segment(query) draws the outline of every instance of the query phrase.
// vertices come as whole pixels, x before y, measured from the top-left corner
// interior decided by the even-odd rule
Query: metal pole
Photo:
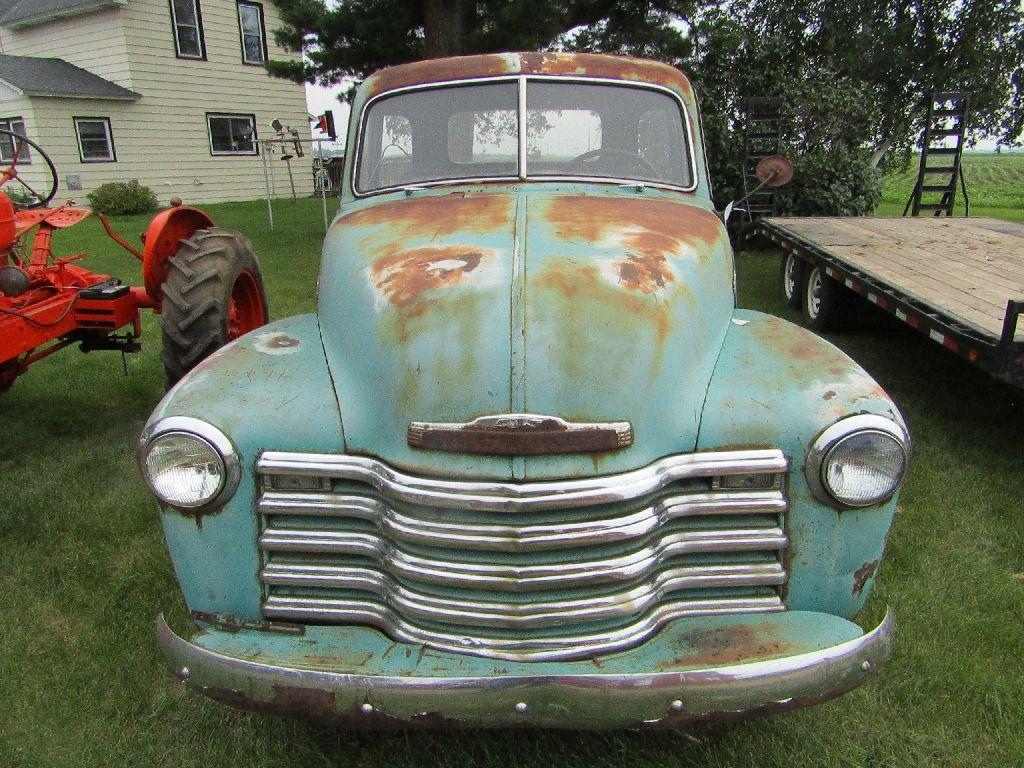
[[[319,156],[319,160],[321,172],[319,185],[321,189],[322,206],[323,214],[324,230],[326,235],[328,229],[327,196],[326,188],[327,186],[324,182],[324,176],[323,172],[326,168],[323,155],[323,139],[316,139],[316,152]]]
[[[268,148],[265,142],[259,142],[264,145],[261,154],[264,174],[266,198],[267,204],[269,225],[272,232],[274,229],[274,225],[272,205],[272,196],[270,182],[270,178],[267,161],[267,154]]]

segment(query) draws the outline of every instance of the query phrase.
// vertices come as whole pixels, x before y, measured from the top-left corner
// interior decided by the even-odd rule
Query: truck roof
[[[364,85],[367,98],[389,90],[429,83],[508,75],[554,75],[598,78],[650,83],[669,88],[688,99],[693,95],[688,78],[675,68],[663,63],[646,59],[604,54],[551,52],[513,52],[507,53],[485,54],[420,61],[386,68],[376,72],[368,78]]]

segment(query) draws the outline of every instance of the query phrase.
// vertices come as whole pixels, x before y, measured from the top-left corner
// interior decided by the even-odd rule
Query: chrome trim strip
[[[268,618],[322,622],[326,621],[350,624],[368,624],[378,627],[400,642],[416,643],[451,652],[478,655],[511,661],[549,661],[578,659],[623,649],[637,644],[647,639],[670,621],[687,617],[777,612],[785,610],[780,597],[774,595],[763,597],[718,598],[673,601],[659,604],[628,626],[589,634],[575,634],[526,638],[470,636],[463,632],[457,633],[444,632],[434,627],[423,628],[406,620],[389,607],[372,601],[303,599],[272,596],[263,603],[263,615]]]
[[[564,75],[518,74],[510,73],[504,75],[422,83],[384,91],[367,100],[362,107],[358,118],[355,149],[352,164],[349,170],[349,187],[356,200],[411,188],[423,188],[491,182],[555,181],[601,183],[616,185],[640,186],[679,192],[694,192],[698,187],[698,171],[695,153],[694,135],[695,129],[690,111],[680,94],[670,88],[653,83],[607,78]],[[672,97],[678,103],[686,136],[691,184],[684,186],[661,182],[622,178],[575,176],[527,176],[525,163],[518,162],[517,175],[433,180],[362,191],[356,188],[356,177],[359,171],[368,110],[378,100],[406,92],[508,81],[518,82],[517,103],[519,129],[517,137],[517,157],[521,160],[526,153],[526,100],[529,81],[554,81],[612,85],[660,91]]]
[[[286,666],[269,657],[254,661],[214,652],[182,639],[169,629],[161,613],[156,619],[156,640],[173,675],[201,693],[234,705],[266,712],[325,718],[336,724],[392,726],[497,727],[519,725],[572,728],[678,727],[746,714],[774,712],[828,700],[858,686],[877,672],[892,655],[895,625],[891,610],[876,628],[856,639],[811,652],[748,663],[692,668],[681,666],[656,672],[646,671],[639,662],[634,673],[603,673],[596,667],[583,672],[578,664],[561,674],[529,674],[518,668],[499,675],[426,676],[415,669],[407,675],[390,676],[296,666]],[[292,692],[324,691],[324,697],[287,696]],[[332,701],[334,710],[325,709],[319,702]],[[311,702],[305,709],[296,703]]]
[[[388,573],[426,582],[446,585],[481,588],[512,592],[529,591],[574,585],[595,586],[604,582],[619,582],[638,578],[672,557],[695,553],[730,553],[761,550],[783,550],[789,539],[780,527],[710,531],[689,531],[663,536],[654,543],[621,556],[590,560],[512,565],[432,559],[404,552],[378,535],[364,533],[305,530],[267,530],[260,536],[259,544],[267,552],[292,552],[353,555],[376,559]]]
[[[368,591],[386,605],[402,614],[447,624],[517,629],[568,625],[582,622],[630,617],[649,609],[656,603],[681,590],[782,585],[787,578],[781,562],[674,567],[658,573],[650,581],[610,594],[526,603],[465,599],[455,596],[440,597],[408,588],[389,576],[370,568],[278,563],[269,563],[261,570],[261,582],[270,585]],[[272,594],[263,605],[265,613],[268,606],[279,616],[286,617],[287,610],[298,610],[296,617],[303,618],[307,609],[329,609],[350,604],[348,599]],[[733,602],[735,595],[701,599],[702,604],[719,606]]]
[[[781,514],[787,510],[787,500],[780,491],[689,494],[664,498],[640,510],[615,517],[581,521],[561,521],[540,524],[504,525],[457,521],[401,512],[372,497],[323,493],[281,492],[267,491],[259,498],[258,506],[261,514],[282,516],[347,517],[369,521],[390,538],[430,545],[467,549],[511,552],[534,551],[571,547],[576,548],[635,539],[651,533],[669,521],[680,518],[707,515]],[[281,527],[276,519],[268,528]]]
[[[521,512],[549,509],[566,509],[635,499],[657,491],[676,481],[725,474],[784,473],[789,465],[786,458],[779,449],[751,449],[742,451],[712,452],[669,456],[640,469],[613,475],[567,480],[514,483],[495,481],[462,481],[416,477],[394,469],[376,459],[359,456],[266,451],[257,460],[257,469],[260,473],[327,477],[366,483],[386,496],[415,504],[482,511]]]
[[[908,470],[911,457],[911,444],[909,435],[902,425],[887,417],[871,414],[858,414],[843,418],[824,429],[817,437],[808,450],[804,471],[809,487],[818,499],[831,506],[844,509],[873,506],[884,502],[898,490]],[[843,439],[857,432],[881,432],[894,438],[903,449],[905,462],[903,478],[897,483],[892,492],[884,498],[861,505],[853,505],[836,499],[826,485],[822,476],[825,460],[830,451]]]
[[[230,439],[218,428],[202,420],[185,416],[172,416],[163,418],[147,426],[141,434],[136,443],[136,457],[141,474],[154,495],[163,504],[192,513],[222,505],[232,497],[239,484],[241,476],[241,464],[239,454]],[[216,495],[208,501],[197,505],[184,505],[172,504],[158,495],[150,483],[145,463],[147,448],[156,437],[173,432],[179,432],[199,437],[213,447],[223,460],[225,472],[222,484]]]

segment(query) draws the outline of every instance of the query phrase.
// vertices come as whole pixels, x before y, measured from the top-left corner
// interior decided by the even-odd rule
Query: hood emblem
[[[469,422],[447,423],[411,422],[408,429],[408,443],[411,447],[425,450],[494,455],[546,455],[587,453],[617,450],[631,445],[633,441],[633,430],[630,422],[570,422],[555,416],[511,413],[483,416]]]

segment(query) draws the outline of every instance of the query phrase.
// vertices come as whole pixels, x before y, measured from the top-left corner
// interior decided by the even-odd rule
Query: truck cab
[[[674,727],[795,708],[837,696],[867,680],[892,654],[892,615],[866,631],[853,621],[871,591],[910,456],[907,429],[894,403],[867,373],[824,339],[781,319],[735,307],[733,252],[711,196],[695,95],[683,73],[652,61],[594,54],[506,53],[419,62],[382,70],[361,83],[352,107],[342,202],[324,243],[317,313],[278,320],[223,347],[178,383],[158,405],[138,443],[140,467],[156,498],[172,560],[197,632],[186,638],[158,617],[157,638],[173,674],[208,696],[235,706],[356,726],[623,728]]]

